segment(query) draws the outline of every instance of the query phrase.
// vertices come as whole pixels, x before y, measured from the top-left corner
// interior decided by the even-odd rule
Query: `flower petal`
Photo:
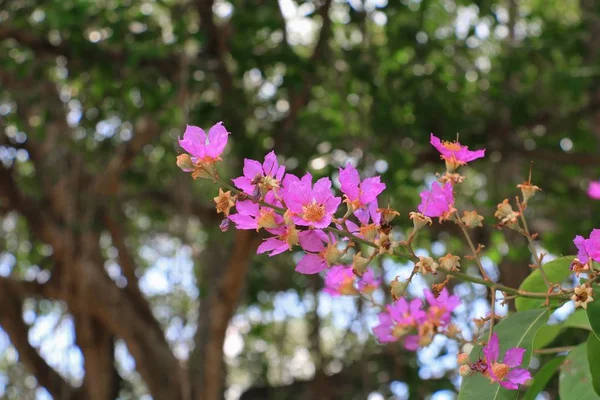
[[[527,382],[528,380],[532,379],[531,373],[528,370],[520,368],[516,368],[510,371],[509,371],[505,377],[505,380],[517,384],[523,384]]]
[[[327,266],[323,259],[317,255],[308,253],[304,255],[297,265],[295,271],[305,274],[315,274],[324,270],[328,267]]]
[[[315,231],[303,231],[298,234],[299,240],[300,245],[304,250],[317,253],[323,250],[325,247],[321,238]]]
[[[196,126],[187,125],[183,135],[183,139],[179,139],[179,143],[182,148],[190,154],[196,157],[200,158],[204,158],[205,154],[206,140],[206,135],[204,131],[200,128]]]
[[[511,348],[506,351],[503,361],[503,363],[507,365],[512,368],[520,366],[526,349],[522,348]]]
[[[225,128],[222,122],[217,122],[209,131],[208,137],[209,143],[206,149],[206,155],[210,156],[215,158],[221,155],[223,151],[227,144],[229,134]]]

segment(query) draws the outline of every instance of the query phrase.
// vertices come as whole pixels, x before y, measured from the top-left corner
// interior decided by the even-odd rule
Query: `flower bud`
[[[219,226],[221,231],[224,232],[228,231],[230,225],[230,221],[228,218],[224,218],[220,224]]]
[[[470,228],[481,227],[483,226],[482,222],[484,218],[484,217],[478,214],[477,211],[473,210],[474,211],[464,211],[463,216],[461,220],[465,225],[466,227]]]
[[[459,369],[459,375],[462,377],[467,377],[473,375],[474,372],[469,365],[461,365]]]
[[[468,353],[459,353],[457,357],[458,365],[465,365],[470,364],[470,357]]]
[[[406,291],[410,282],[408,281],[399,281],[400,277],[398,275],[391,283],[391,294],[394,301],[398,300],[398,299],[402,298]]]
[[[176,161],[177,166],[185,172],[190,172],[194,170],[195,166],[190,157],[188,154],[179,154]]]
[[[219,192],[218,196],[213,199],[216,205],[217,213],[222,213],[226,216],[228,216],[231,208],[235,205],[235,199],[231,195],[231,191],[223,192],[223,188],[219,188]]]
[[[365,273],[368,268],[368,265],[371,259],[365,258],[362,255],[360,251],[353,256],[353,263],[352,265],[353,271],[356,275],[361,276]]]

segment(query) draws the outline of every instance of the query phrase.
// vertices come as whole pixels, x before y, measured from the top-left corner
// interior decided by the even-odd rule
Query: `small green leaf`
[[[600,338],[600,301],[596,300],[597,301],[593,301],[587,305],[587,314],[590,325],[593,331],[598,338]],[[600,288],[596,286],[594,291],[598,291]]]
[[[596,394],[600,395],[600,340],[595,334],[591,333],[588,338],[587,345],[587,354],[590,371],[592,378],[593,386]]]
[[[494,332],[498,335],[500,347],[500,354],[502,358],[507,348],[520,347],[527,350],[523,358],[522,366],[526,368],[529,364],[534,339],[538,331],[546,322],[549,316],[548,310],[536,309],[517,313],[510,315],[502,321],[494,328]],[[518,398],[519,390],[509,390],[502,388],[498,383],[492,383],[486,378],[479,374],[472,375],[474,376],[464,378],[459,393],[458,400],[514,400]],[[482,346],[475,346],[471,352],[471,361],[476,361],[482,354]]]
[[[546,386],[563,362],[566,357],[557,357],[552,359],[543,365],[543,366],[535,375],[533,382],[527,391],[522,400],[535,400],[536,397]]]
[[[587,345],[584,343],[571,350],[562,366],[559,378],[559,394],[561,399],[594,400],[600,400],[600,397],[594,390],[592,379],[588,362],[587,351]]]
[[[560,283],[567,279],[571,273],[570,269],[570,265],[575,256],[567,256],[558,258],[543,265],[543,269],[550,282],[554,284]],[[519,289],[524,291],[535,292],[547,292],[547,287],[540,273],[539,269],[536,269],[524,280]],[[538,299],[522,298],[520,297],[515,300],[515,306],[518,312],[541,307],[545,303],[545,299]],[[554,306],[558,305],[558,300],[551,300],[549,305]]]
[[[535,338],[534,343],[534,349],[538,349],[543,348],[549,344],[567,328],[575,328],[592,330],[585,310],[580,309],[571,314],[563,323],[552,325],[547,325],[541,328]]]

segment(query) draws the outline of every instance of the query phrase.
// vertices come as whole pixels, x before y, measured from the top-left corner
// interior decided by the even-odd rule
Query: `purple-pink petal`
[[[407,350],[414,351],[418,350],[419,346],[419,339],[420,339],[418,335],[409,335],[404,338],[404,346]]]
[[[257,229],[257,222],[255,218],[251,216],[247,215],[239,214],[233,214],[229,216],[230,220],[235,223],[237,229],[248,230]]]
[[[360,178],[358,172],[349,162],[345,168],[340,168],[339,173],[339,179],[341,187],[341,191],[352,201],[356,200],[359,195],[359,190]]]
[[[320,272],[326,269],[327,265],[323,259],[317,255],[310,253],[306,253],[303,257],[299,262],[296,267],[295,271],[305,274],[315,274]]]
[[[325,248],[323,241],[319,234],[315,231],[308,230],[310,231],[304,231],[300,232],[298,236],[299,238],[299,242],[301,246],[304,250],[317,253],[321,251]]]
[[[269,238],[264,241],[257,249],[257,254],[261,254],[268,251],[273,251],[280,250],[281,246],[286,249],[277,253],[271,253],[270,256],[273,256],[282,252],[288,249],[288,244],[283,241],[279,239],[275,238]]]
[[[507,365],[512,368],[520,366],[526,349],[522,348],[511,348],[506,351],[503,361],[503,363]]]
[[[589,197],[593,199],[600,200],[600,181],[591,181],[589,185],[588,190],[587,192]]]
[[[204,131],[200,128],[196,126],[187,125],[183,135],[183,139],[179,139],[179,143],[182,148],[187,152],[192,155],[200,159],[205,157],[206,139],[206,135]]]
[[[380,177],[378,175],[377,177],[367,178],[361,183],[360,188],[362,192],[360,196],[360,202],[363,206],[375,200],[379,194],[381,194],[386,187],[386,185],[380,181]]]
[[[258,176],[263,176],[263,169],[262,165],[258,161],[250,159],[244,159],[244,163],[243,172],[244,176],[251,181]]]
[[[209,130],[208,139],[209,143],[206,147],[206,155],[215,158],[219,157],[222,153],[227,144],[229,134],[221,121],[216,124]]]
[[[504,379],[513,383],[518,384],[523,384],[527,382],[528,380],[532,379],[531,373],[528,370],[519,368],[515,368],[508,372]]]
[[[484,354],[489,365],[497,361],[499,356],[499,340],[497,334],[493,333],[489,341],[483,349]],[[492,374],[491,370],[489,374]]]

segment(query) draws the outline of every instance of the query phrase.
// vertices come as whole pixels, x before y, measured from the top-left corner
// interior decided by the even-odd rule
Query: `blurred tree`
[[[556,254],[572,252],[571,240],[575,233],[586,233],[598,222],[597,205],[589,201],[582,190],[600,164],[597,153],[600,142],[600,1],[480,0],[323,0],[319,1],[209,0],[0,0],[0,202],[2,254],[0,260],[0,324],[18,355],[0,357],[7,398],[29,398],[42,386],[56,399],[89,399],[138,398],[147,393],[155,399],[215,399],[240,395],[244,398],[364,398],[373,390],[389,395],[391,382],[405,382],[412,397],[423,398],[440,389],[454,390],[452,374],[442,373],[439,380],[420,382],[416,357],[394,346],[379,346],[362,334],[368,312],[356,299],[354,321],[341,327],[332,315],[319,311],[319,282],[292,274],[292,259],[275,260],[252,256],[261,238],[252,232],[221,233],[209,200],[215,190],[208,182],[193,182],[175,167],[176,139],[186,123],[207,127],[221,119],[232,133],[223,176],[238,174],[243,157],[257,158],[274,148],[291,172],[307,169],[318,175],[329,175],[348,161],[357,162],[367,174],[382,173],[394,205],[405,215],[415,207],[419,184],[441,166],[436,152],[428,146],[429,131],[450,140],[458,131],[464,144],[487,148],[488,158],[469,171],[463,207],[481,207],[490,222],[496,202],[514,194],[514,185],[526,179],[530,161],[534,161],[534,181],[545,190],[535,201],[535,227],[548,250]],[[529,258],[521,239],[482,229],[475,240],[488,246],[487,257],[499,267],[500,281],[516,287],[528,272]],[[36,336],[42,324],[70,331],[82,365],[54,359]],[[423,240],[423,248],[439,240],[460,254],[460,243],[448,240],[447,228],[436,225]],[[165,263],[170,285],[164,293],[153,289],[154,267]],[[224,358],[225,338],[241,337],[243,351]],[[282,304],[310,305],[302,315],[277,316]],[[195,282],[183,273],[184,259],[194,259]],[[231,325],[239,335],[225,335]]]

